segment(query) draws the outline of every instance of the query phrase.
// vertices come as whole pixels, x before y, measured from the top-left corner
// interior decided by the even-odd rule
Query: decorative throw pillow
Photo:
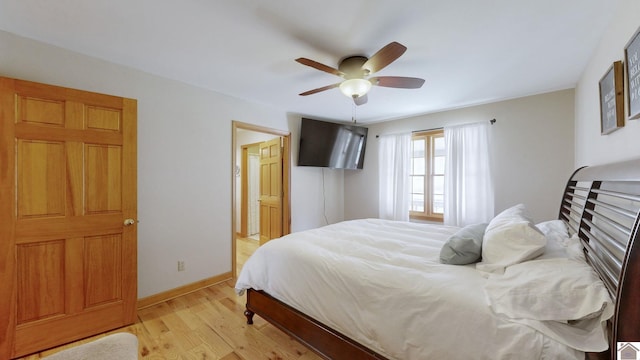
[[[441,249],[440,256],[440,263],[456,265],[463,265],[478,262],[481,258],[481,254],[482,242],[487,223],[480,223],[466,226],[459,230],[448,239]]]
[[[476,269],[489,272],[503,272],[505,267],[528,260],[535,258],[543,253],[547,242],[546,238],[533,224],[526,214],[525,206],[522,203],[505,210],[491,220],[485,231],[482,248],[482,262],[476,265]]]

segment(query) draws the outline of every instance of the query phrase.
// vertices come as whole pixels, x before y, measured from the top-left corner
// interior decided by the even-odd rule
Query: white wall
[[[574,114],[573,89],[555,92],[438,113],[370,125],[364,167],[360,172],[345,173],[345,219],[378,217],[378,144],[375,135],[437,128],[449,125],[485,121],[495,118],[497,122],[490,127],[490,149],[495,191],[495,208],[497,212],[517,203],[524,203],[535,221],[539,221],[557,218],[560,204],[560,197],[566,183],[573,170],[574,154],[573,124]]]
[[[624,60],[624,48],[634,33],[640,26],[640,1],[634,0],[621,0],[612,22],[603,35],[599,45],[591,58],[580,79],[576,88],[575,107],[576,166],[593,165],[640,157],[640,120],[627,120],[624,127],[607,135],[600,135],[600,115],[598,82],[614,61]]]
[[[287,114],[283,111],[241,100],[72,52],[0,31],[0,76],[10,77],[138,99],[138,213],[140,221],[138,231],[138,296],[144,297],[231,271],[231,183],[232,179],[231,146],[231,122],[234,120],[297,133],[301,117]],[[321,215],[308,213],[324,206],[315,192],[319,189],[320,174],[317,169],[299,169],[295,166],[292,170],[292,227],[294,231],[322,225],[324,221]],[[339,208],[337,214],[341,217],[342,197],[340,176],[330,181],[327,192],[337,191],[337,195],[330,194],[331,206]],[[177,260],[186,261],[185,272],[177,272]],[[292,136],[292,142],[297,142],[297,136]]]

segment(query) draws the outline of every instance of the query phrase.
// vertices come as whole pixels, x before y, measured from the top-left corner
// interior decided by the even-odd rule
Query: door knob
[[[136,221],[134,219],[128,218],[130,219],[125,219],[124,222],[124,226],[131,226],[131,225],[135,224]]]

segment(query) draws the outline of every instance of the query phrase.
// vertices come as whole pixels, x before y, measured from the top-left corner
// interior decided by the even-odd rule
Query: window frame
[[[413,164],[413,141],[421,139],[425,140],[425,169],[423,189],[424,189],[424,212],[409,210],[409,215],[410,219],[438,222],[443,222],[444,218],[444,214],[437,213],[433,212],[434,205],[433,202],[433,181],[431,181],[434,175],[433,167],[434,159],[434,143],[436,138],[444,138],[444,129],[434,129],[436,130],[431,130],[416,132],[413,133],[411,139],[411,161]],[[413,177],[413,171],[411,171],[410,177]],[[413,192],[411,192],[410,197],[412,198]],[[413,190],[413,186],[411,186],[411,191]]]

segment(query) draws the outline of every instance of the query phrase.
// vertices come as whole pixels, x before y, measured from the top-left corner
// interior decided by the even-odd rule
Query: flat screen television
[[[364,161],[365,152],[368,129],[360,126],[341,124],[305,118],[302,118],[300,134],[300,139],[298,159],[298,166],[303,166],[326,167],[338,169],[362,169]]]

